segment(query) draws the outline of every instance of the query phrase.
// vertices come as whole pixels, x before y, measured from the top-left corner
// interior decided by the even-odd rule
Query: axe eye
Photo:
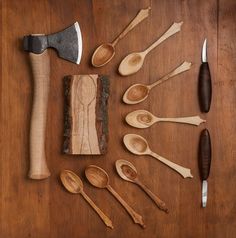
[[[47,37],[43,35],[27,35],[29,36],[24,36],[23,42],[24,50],[27,51],[37,54],[41,54],[48,46],[47,39]]]

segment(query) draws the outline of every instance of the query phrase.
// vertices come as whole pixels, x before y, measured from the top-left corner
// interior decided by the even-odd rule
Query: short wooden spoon
[[[142,216],[137,213],[126,203],[114,189],[110,186],[109,181],[109,177],[105,170],[99,167],[94,165],[91,165],[86,168],[85,173],[86,177],[91,184],[96,187],[101,188],[106,188],[123,206],[132,218],[134,222],[140,225],[144,228],[145,228],[144,222],[143,221]]]
[[[179,22],[181,23],[173,23],[171,27],[155,42],[145,50],[141,52],[135,52],[128,55],[122,60],[118,69],[119,73],[123,76],[125,76],[133,74],[140,70],[144,62],[144,60],[147,54],[156,47],[168,38],[181,30],[181,25],[182,27],[183,22]]]
[[[168,209],[163,201],[150,191],[138,178],[137,170],[136,169],[133,164],[126,160],[117,160],[116,163],[115,162],[117,172],[120,176],[122,178],[127,181],[134,183],[141,187],[149,196],[156,204],[158,207],[160,209],[168,213]]]
[[[60,175],[60,176],[62,183],[66,189],[70,192],[74,194],[81,194],[83,197],[92,207],[97,213],[106,225],[107,226],[113,229],[112,221],[98,208],[95,204],[87,195],[83,190],[83,184],[81,180],[76,174],[69,170],[63,170]]]
[[[123,141],[127,149],[132,153],[138,155],[149,155],[155,158],[171,168],[183,176],[183,178],[193,178],[190,169],[183,167],[168,160],[151,151],[151,149],[150,149],[147,141],[142,137],[136,134],[126,134],[123,139]]]
[[[137,104],[143,101],[148,97],[149,93],[152,88],[177,75],[190,69],[191,65],[191,63],[187,62],[183,62],[181,65],[171,72],[163,77],[152,84],[151,85],[139,84],[135,84],[128,88],[123,96],[123,101],[127,104]]]
[[[139,128],[147,128],[153,125],[154,123],[159,122],[171,122],[188,124],[197,126],[206,121],[202,119],[198,116],[187,117],[171,118],[160,118],[155,116],[151,113],[149,111],[143,110],[137,110],[128,114],[125,119],[128,124],[134,127]]]
[[[119,41],[121,39],[137,25],[149,15],[149,10],[151,9],[150,7],[146,9],[141,9],[137,15],[132,21],[118,37],[111,43],[105,43],[99,46],[95,51],[92,57],[92,65],[95,67],[100,67],[105,65],[106,64],[114,57],[115,53],[115,46]]]

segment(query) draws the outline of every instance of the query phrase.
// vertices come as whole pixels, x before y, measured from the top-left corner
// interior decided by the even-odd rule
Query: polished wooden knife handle
[[[199,144],[199,163],[200,175],[202,180],[207,180],[208,177],[210,172],[211,160],[211,142],[209,130],[205,129],[201,132]]]
[[[45,146],[46,119],[47,117],[47,108],[49,89],[49,83],[50,67],[49,56],[46,49],[42,54],[38,54],[30,53],[30,58],[32,69],[34,81],[34,92],[32,110],[31,118],[30,137],[30,168],[28,176],[32,179],[43,179],[51,176],[46,163]]]
[[[199,98],[199,103],[201,111],[206,113],[209,112],[211,103],[212,93],[212,88],[210,71],[209,66],[207,62],[203,62],[200,67],[199,78],[198,92]]]

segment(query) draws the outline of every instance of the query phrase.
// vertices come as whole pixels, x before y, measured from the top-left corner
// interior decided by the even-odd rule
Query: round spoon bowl
[[[109,184],[109,179],[108,174],[104,170],[99,167],[92,165],[91,165],[87,167],[85,171],[85,175],[89,182],[94,186],[100,188],[104,188],[108,186]]]
[[[83,184],[81,180],[76,174],[69,170],[63,170],[60,174],[60,178],[62,182],[62,183],[66,189],[70,192],[75,194],[80,193],[83,189]]]
[[[155,116],[149,112],[145,110],[137,110],[128,114],[125,119],[128,124],[134,127],[139,128],[147,128],[152,125],[155,121]]]
[[[135,84],[128,88],[123,97],[123,101],[128,104],[135,104],[140,102],[144,100],[148,97],[149,92],[150,88],[149,90],[148,86],[141,84]]]
[[[133,164],[128,161],[124,160],[117,160],[115,164],[116,165],[116,169],[121,178],[122,178],[127,181],[134,182],[134,181],[137,177],[137,171],[135,167],[134,168]]]
[[[92,57],[92,65],[95,67],[100,67],[106,64],[113,58],[115,54],[115,50],[112,44],[108,43],[106,43],[101,45],[95,50],[95,51]]]

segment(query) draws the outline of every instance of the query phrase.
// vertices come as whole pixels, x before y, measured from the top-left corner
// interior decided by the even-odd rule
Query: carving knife
[[[207,201],[207,195],[208,185],[207,180],[209,176],[211,163],[211,142],[209,130],[205,129],[201,132],[199,144],[199,165],[200,175],[202,182],[202,207],[206,207]]]
[[[198,83],[198,89],[199,103],[201,111],[206,113],[209,112],[211,103],[212,94],[212,90],[211,77],[209,65],[207,61],[207,39],[205,39],[203,44],[202,51],[202,63],[200,67]]]

